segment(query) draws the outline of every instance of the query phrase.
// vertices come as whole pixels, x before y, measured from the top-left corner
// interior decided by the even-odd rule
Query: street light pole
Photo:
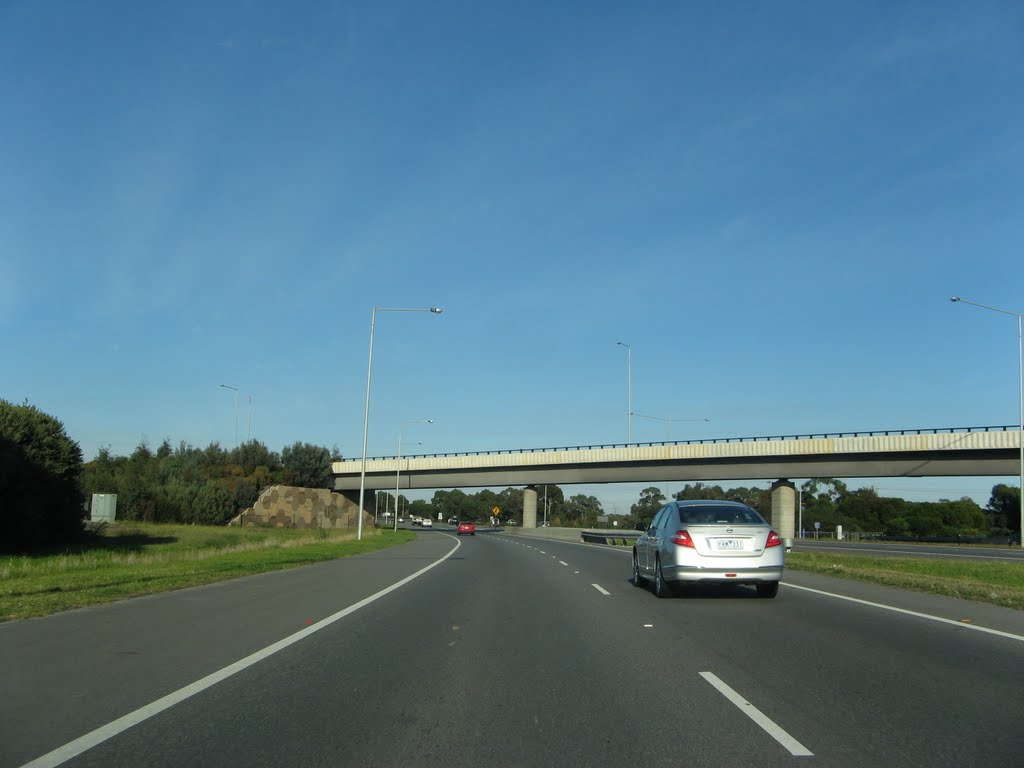
[[[1024,550],[1024,346],[1022,346],[1022,318],[1024,314],[967,300],[954,296],[950,300],[955,303],[963,303],[988,310],[1016,317],[1018,328],[1018,348],[1019,422],[1019,467],[1020,495],[1019,499],[1020,513],[1020,546]]]
[[[362,518],[365,490],[366,454],[372,373],[373,349],[376,311],[407,312],[429,312],[435,314],[441,314],[443,310],[437,306],[423,309],[411,308],[391,308],[374,306],[371,315],[367,380],[364,413],[364,420],[362,440],[362,453],[360,479],[359,504],[357,512],[358,521],[357,528],[357,539],[362,540]]]
[[[631,346],[619,340],[616,344],[627,349],[627,444],[632,443],[631,419],[632,421],[632,396],[631,392],[632,388],[631,383]]]
[[[235,447],[238,448],[238,395],[239,391],[238,388],[225,384],[221,384],[220,387],[235,391],[234,392],[234,410],[235,432]]]
[[[248,410],[247,433],[247,442],[251,442],[251,427],[253,408],[253,395],[249,393],[248,398]]]
[[[395,497],[396,503],[396,509],[394,521],[394,530],[397,531],[399,499],[399,487],[400,467],[402,452],[402,426],[406,424],[425,423],[433,423],[433,419],[427,419],[423,420],[413,420],[402,422],[398,436],[397,452],[396,459],[396,493]],[[420,445],[423,443],[415,443]]]

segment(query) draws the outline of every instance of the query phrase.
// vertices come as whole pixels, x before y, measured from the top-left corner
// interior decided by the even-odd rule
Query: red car
[[[475,524],[470,521],[462,521],[458,523],[457,535],[461,535],[466,534],[475,536]]]

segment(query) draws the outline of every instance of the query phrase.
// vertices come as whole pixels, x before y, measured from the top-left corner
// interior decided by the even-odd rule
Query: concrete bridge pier
[[[364,507],[363,512],[373,517],[375,508],[376,498],[376,491],[372,489],[364,489]],[[359,499],[359,492],[357,488],[356,490],[347,490],[335,491],[351,502],[354,506],[358,507]]]
[[[536,486],[530,485],[524,489],[523,496],[523,528],[537,528],[537,506],[538,494]]]
[[[795,534],[795,523],[796,493],[795,484],[788,480],[782,479],[772,484],[771,489],[772,510],[771,515],[771,524],[783,540],[786,547],[791,547]]]

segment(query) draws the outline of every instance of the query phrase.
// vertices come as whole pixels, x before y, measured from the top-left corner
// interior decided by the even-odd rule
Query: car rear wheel
[[[659,598],[666,598],[671,596],[671,589],[664,579],[660,562],[660,558],[656,563],[654,585],[654,594]]]
[[[646,580],[641,576],[637,556],[634,551],[632,562],[632,583],[637,587],[642,587],[646,584]]]
[[[776,597],[778,591],[779,581],[771,582],[760,583],[756,585],[757,593],[760,598],[772,598]]]

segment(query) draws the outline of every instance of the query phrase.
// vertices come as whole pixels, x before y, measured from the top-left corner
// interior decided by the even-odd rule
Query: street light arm
[[[1013,316],[1020,318],[1022,317],[1022,313],[1015,312],[1008,310],[988,305],[975,302],[955,296],[950,298],[950,301],[954,303],[962,303],[970,305]]]
[[[710,422],[711,418],[687,418],[677,419],[641,414],[632,411],[631,415],[633,416],[667,422]]]

